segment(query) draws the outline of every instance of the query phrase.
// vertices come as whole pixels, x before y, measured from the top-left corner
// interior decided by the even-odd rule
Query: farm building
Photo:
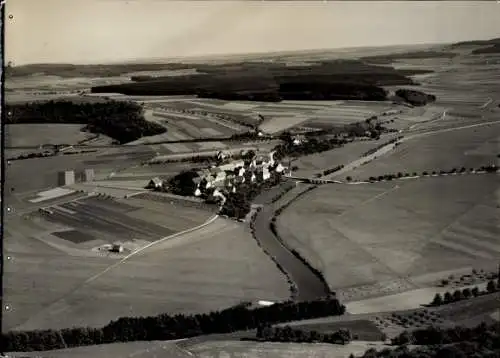
[[[162,179],[155,177],[150,180],[147,186],[148,189],[153,189],[162,187],[163,183]]]
[[[67,171],[59,172],[58,175],[58,180],[59,186],[64,186],[71,185],[75,184],[75,173],[72,169],[71,171]]]
[[[123,246],[119,244],[113,244],[110,249],[111,252],[120,253],[124,252],[123,251]]]
[[[84,172],[84,178],[83,178],[85,182],[89,182],[94,180],[95,176],[95,174],[94,169],[85,169]]]

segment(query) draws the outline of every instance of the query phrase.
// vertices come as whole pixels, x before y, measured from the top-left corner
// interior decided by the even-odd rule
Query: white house
[[[262,170],[262,180],[264,181],[269,179],[271,175],[270,174],[269,169],[266,167],[265,166]]]
[[[147,187],[152,189],[156,188],[160,188],[162,186],[163,182],[160,178],[156,177],[150,180],[147,186]]]
[[[275,171],[278,173],[282,173],[286,168],[280,163],[275,167]]]
[[[242,166],[237,168],[236,167],[235,172],[236,176],[243,176],[245,174],[246,170],[245,170],[244,166]]]

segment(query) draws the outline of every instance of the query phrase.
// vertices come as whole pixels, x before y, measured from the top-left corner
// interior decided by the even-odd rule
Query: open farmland
[[[500,122],[495,124],[474,127],[433,133],[404,141],[393,151],[375,160],[352,171],[349,175],[358,180],[365,180],[372,176],[377,176],[392,173],[415,173],[420,174],[424,171],[430,172],[464,167],[468,169],[498,163],[498,143],[500,132]]]
[[[368,151],[388,141],[388,138],[384,136],[380,140],[358,141],[348,143],[341,147],[326,151],[300,157],[292,162],[292,166],[296,166],[299,168],[293,172],[293,176],[304,177],[312,177],[314,174],[323,172],[326,169],[335,168],[333,167],[351,162],[359,158]]]
[[[58,186],[58,172],[68,170],[80,171],[84,169],[91,168],[95,170],[96,178],[105,177],[110,174],[138,164],[153,157],[154,153],[147,147],[125,149],[123,148],[112,149],[104,151],[81,154],[69,155],[61,155],[43,158],[36,158],[14,161],[11,162],[6,173],[6,201],[11,197],[20,199],[27,193],[31,193]],[[33,175],[35,167],[37,175]],[[13,192],[10,191],[14,188]]]
[[[77,144],[79,143],[95,137],[95,134],[87,132],[82,132],[83,125],[75,124],[11,124],[9,125],[5,125],[6,137],[6,147],[11,147],[36,146],[44,144]],[[101,136],[103,140],[99,140],[99,144],[110,144],[111,139]]]
[[[72,348],[37,352],[9,353],[9,357],[18,358],[65,358],[69,357],[76,358],[86,358],[90,357],[103,358],[121,358],[125,357],[144,358],[155,358],[160,355],[164,357],[173,358],[187,358],[191,355],[177,346],[176,341],[138,341],[136,342],[124,342],[107,344]]]
[[[4,319],[7,329],[15,327],[23,329],[70,327],[76,325],[100,326],[120,316],[145,316],[163,313],[188,312],[203,312],[227,307],[245,300],[282,300],[288,297],[288,287],[284,278],[272,262],[258,247],[247,228],[233,221],[218,219],[202,228],[164,241],[152,246],[105,272],[110,263],[107,257],[97,258],[71,256],[47,246],[51,254],[44,255],[42,250],[37,250],[37,256],[25,246],[33,241],[42,246],[39,241],[24,237],[26,245],[16,242],[17,251],[9,250],[9,239],[7,239],[7,250],[18,260],[17,265],[7,266],[6,302],[12,302],[13,310]],[[151,214],[152,207],[159,203],[151,203],[147,212],[121,213],[120,215],[134,215],[143,220],[159,220],[161,214]],[[179,215],[179,211],[190,210],[175,206],[170,215],[163,213],[166,226],[181,225],[172,215]],[[46,296],[41,292],[37,295],[23,295],[27,287],[35,286],[48,291]],[[137,230],[149,230],[149,226],[137,226]],[[50,264],[40,265],[49,258]],[[130,210],[123,206],[121,210]],[[57,286],[48,283],[57,282]]]
[[[350,186],[325,185],[302,197],[283,212],[277,220],[280,236],[291,246],[296,249],[315,267],[322,271],[332,290],[351,289],[346,298],[357,296],[356,287],[363,287],[364,295],[369,294],[369,287],[395,286],[394,290],[405,290],[414,286],[409,278],[432,273],[472,266],[479,262],[493,262],[500,254],[500,236],[498,200],[500,179],[496,174],[446,177]],[[439,196],[439,205],[435,200]]]
[[[380,343],[362,342],[353,342],[347,345],[340,345],[322,344],[318,343],[312,344],[261,342],[235,341],[227,340],[201,343],[188,348],[188,350],[201,358],[230,357],[236,357],[241,358],[246,357],[265,358],[263,357],[284,358],[346,358],[352,353],[359,355],[368,349],[372,347],[381,349],[384,346]]]

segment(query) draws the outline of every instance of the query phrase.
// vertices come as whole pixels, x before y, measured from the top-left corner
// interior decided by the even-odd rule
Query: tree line
[[[340,329],[331,333],[321,333],[315,330],[311,330],[293,329],[291,326],[287,325],[283,327],[278,326],[272,327],[271,324],[257,327],[256,337],[256,341],[284,342],[301,343],[320,343],[341,344],[343,345],[349,343],[352,339],[352,333],[347,329]]]
[[[6,104],[5,108],[7,124],[53,123],[85,124],[84,130],[94,133],[103,134],[112,138],[121,144],[136,140],[144,136],[158,135],[166,132],[166,128],[158,124],[144,119],[142,106],[134,102],[126,101],[85,102],[81,103],[65,100],[52,100],[40,102],[33,102],[18,104]]]
[[[57,330],[14,331],[2,333],[1,351],[5,352],[20,351],[40,351],[80,346],[119,342],[180,339],[200,335],[218,333],[228,333],[252,329],[269,324],[336,315],[341,315],[345,313],[345,307],[335,297],[305,302],[294,302],[288,301],[274,304],[270,306],[251,308],[245,305],[238,305],[224,310],[207,313],[190,315],[179,314],[175,315],[162,314],[157,316],[145,317],[124,317],[110,323],[102,328],[94,328],[82,327]]]
[[[407,331],[403,332],[392,340],[392,344],[399,346],[396,348],[386,348],[380,351],[373,348],[366,351],[360,358],[374,358],[378,357],[397,358],[490,358],[500,357],[500,322],[490,324],[482,323],[472,328],[457,326],[450,328],[446,328],[430,327],[416,330],[411,332]],[[408,345],[418,345],[412,349]],[[352,353],[349,358],[355,357]]]
[[[482,166],[478,168],[471,168],[468,170],[464,167],[459,169],[455,168],[449,170],[431,171],[423,171],[420,176],[429,176],[457,174],[464,174],[468,171],[471,173],[495,173],[498,171],[498,167],[493,164],[492,165]],[[410,173],[408,172],[399,172],[395,173],[380,175],[376,177],[371,175],[368,180],[371,182],[374,182],[387,180],[400,179],[400,178],[413,176],[414,177],[418,176],[417,172]]]

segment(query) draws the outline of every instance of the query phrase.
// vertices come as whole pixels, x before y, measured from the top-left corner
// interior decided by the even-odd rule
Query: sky
[[[14,65],[34,63],[106,63],[141,59],[217,55],[314,49],[330,49],[350,47],[432,43],[445,43],[467,40],[500,37],[500,5],[495,1],[358,1],[327,2],[317,1],[244,1],[94,0],[14,0],[6,3],[5,58]]]

